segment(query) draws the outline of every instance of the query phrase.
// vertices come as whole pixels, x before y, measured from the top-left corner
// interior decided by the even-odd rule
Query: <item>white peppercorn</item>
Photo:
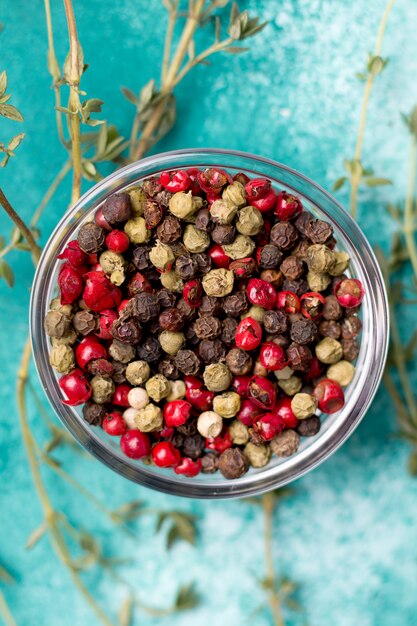
[[[203,437],[208,438],[215,437],[219,435],[222,430],[223,426],[223,418],[219,415],[213,411],[206,411],[201,413],[197,421],[197,430]]]
[[[133,408],[138,410],[142,409],[148,405],[150,400],[148,394],[144,388],[138,387],[134,387],[129,391],[127,399],[128,399],[129,405]]]

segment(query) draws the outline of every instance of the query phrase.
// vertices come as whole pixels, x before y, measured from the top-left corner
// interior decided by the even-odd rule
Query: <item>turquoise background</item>
[[[178,90],[178,124],[157,150],[196,146],[224,147],[251,151],[276,159],[299,170],[328,189],[342,172],[342,161],[353,154],[363,87],[354,74],[364,68],[367,52],[374,47],[378,23],[385,4],[384,0],[252,0],[240,3],[271,23],[250,45],[252,50],[243,56],[218,56],[210,67],[198,67]],[[295,492],[279,506],[274,525],[274,558],[277,572],[300,583],[298,598],[305,612],[286,614],[288,624],[318,626],[409,626],[417,625],[417,484],[406,472],[408,445],[393,437],[396,427],[394,411],[385,392],[381,388],[368,415],[350,440],[325,464],[294,484]],[[195,549],[182,542],[167,554],[163,534],[153,535],[154,517],[142,518],[134,540],[114,531],[99,514],[52,475],[46,473],[49,492],[71,518],[94,530],[109,553],[133,555],[135,563],[124,571],[143,599],[156,605],[168,605],[179,584],[194,580],[203,601],[196,610],[164,619],[153,619],[142,613],[134,624],[182,626],[219,624],[268,626],[273,623],[268,613],[250,614],[264,599],[255,576],[263,577],[262,511],[245,501],[215,502],[188,501],[148,491],[123,480],[95,461],[63,451],[64,466],[112,507],[137,497],[161,509],[177,508],[199,515],[199,538]],[[33,271],[28,254],[16,253],[8,256],[18,279],[13,292],[0,282],[0,407],[0,508],[1,512],[0,561],[11,569],[19,583],[2,588],[20,626],[68,626],[98,623],[52,552],[48,538],[31,551],[23,549],[28,535],[42,520],[21,439],[14,394],[18,362],[27,332],[27,308]],[[28,219],[66,157],[56,137],[50,76],[46,69],[46,34],[42,3],[15,0],[2,3],[1,68],[7,68],[13,101],[24,114],[26,138],[14,160],[0,174],[2,186],[15,207]],[[360,222],[372,243],[387,247],[393,226],[384,209],[386,201],[403,199],[407,176],[408,134],[398,115],[417,103],[417,5],[414,0],[403,0],[393,9],[384,44],[384,55],[390,56],[390,64],[376,83],[370,104],[363,159],[377,174],[394,179],[394,187],[363,190],[360,195]],[[159,72],[166,17],[159,2],[143,0],[79,0],[75,2],[80,38],[90,67],[82,83],[89,95],[105,100],[104,116],[128,134],[134,109],[121,96],[120,87],[126,85],[136,90]],[[115,613],[126,592],[106,577],[87,574],[86,579],[102,603]],[[41,220],[42,237],[45,241],[68,204],[70,180],[66,180]],[[59,59],[67,54],[66,30],[61,2],[54,2],[53,13]],[[31,425],[40,441],[46,436],[45,427],[32,406]],[[21,130],[2,122],[2,139]],[[0,229],[8,234],[9,222],[0,214]],[[404,330],[412,323],[412,312],[404,313]],[[347,205],[347,194],[341,191],[338,198]]]

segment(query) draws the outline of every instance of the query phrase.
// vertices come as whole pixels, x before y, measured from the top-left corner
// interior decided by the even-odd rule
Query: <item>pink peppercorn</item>
[[[105,309],[110,309],[120,304],[121,300],[121,292],[119,288],[112,284],[104,274],[100,272],[88,272],[86,283],[83,294],[83,298],[86,304],[92,311],[99,312]]]
[[[300,301],[301,312],[306,319],[311,319],[315,320],[321,317],[323,311],[323,307],[325,303],[325,297],[321,293],[315,292],[307,292],[301,296]]]
[[[91,395],[92,391],[88,380],[82,370],[78,369],[73,369],[70,373],[63,376],[59,379],[59,385],[61,389],[67,397],[67,399],[62,401],[64,404],[72,406],[77,406],[86,402]]]
[[[261,213],[265,213],[270,211],[274,208],[276,201],[277,197],[276,193],[271,189],[266,195],[258,199],[250,200],[249,204],[254,207],[258,209]]]
[[[102,425],[103,430],[110,436],[120,436],[124,434],[127,428],[126,422],[125,422],[121,413],[117,411],[113,411],[115,412],[108,413],[103,420]]]
[[[275,215],[281,220],[289,220],[294,218],[298,216],[303,210],[303,206],[299,198],[295,196],[284,191],[283,191],[278,194],[275,209]]]
[[[128,399],[128,395],[132,387],[126,384],[120,384],[116,386],[111,402],[115,405],[125,407],[129,407],[130,405]]]
[[[265,178],[256,178],[249,181],[245,186],[246,197],[249,202],[265,197],[269,193],[271,189],[271,181]]]
[[[134,459],[138,459],[149,456],[151,447],[149,437],[144,433],[136,429],[132,429],[126,431],[122,436],[120,440],[120,446],[123,453],[130,458]]]
[[[107,221],[104,216],[101,208],[100,208],[96,211],[95,216],[95,223],[99,226],[105,230],[109,231],[113,230],[111,226]]]
[[[251,426],[254,419],[263,413],[263,409],[262,409],[249,399],[244,399],[241,404],[240,410],[236,416],[243,424],[247,426]]]
[[[83,287],[83,282],[77,271],[67,262],[61,269],[58,278],[58,284],[60,291],[60,301],[62,305],[71,304],[80,297]]]
[[[185,301],[190,307],[195,308],[200,306],[202,300],[203,294],[203,290],[201,282],[199,279],[194,279],[185,283],[183,290],[183,297]]]
[[[267,310],[271,310],[276,307],[277,293],[272,284],[264,280],[256,278],[251,278],[248,283],[246,291],[249,301],[253,304],[261,307]]]
[[[67,245],[63,252],[56,257],[59,259],[64,259],[68,261],[70,265],[74,268],[78,268],[87,264],[88,262],[88,255],[83,251],[81,249],[77,240],[71,240]]]
[[[116,230],[112,230],[106,237],[105,243],[108,249],[117,253],[121,254],[129,248],[130,242],[128,235],[124,231]]]
[[[207,253],[211,259],[214,265],[219,268],[228,269],[231,261],[231,258],[226,254],[221,246],[217,244],[212,245],[207,252]]]
[[[251,376],[246,376],[242,375],[240,376],[236,376],[232,379],[231,388],[234,391],[239,394],[240,398],[247,398],[248,389],[249,383],[251,379]]]
[[[282,347],[273,342],[266,342],[261,345],[259,356],[261,364],[268,370],[273,371],[277,371],[283,369],[288,363],[286,357],[285,352]]]
[[[291,407],[291,397],[285,396],[278,399],[274,408],[273,413],[279,417],[284,423],[285,428],[289,428],[293,429],[297,427],[299,420],[294,414]]]
[[[114,321],[119,317],[116,311],[112,309],[108,309],[101,312],[99,322],[99,331],[95,333],[101,339],[106,340],[110,340],[113,338],[111,332],[112,325]]]
[[[253,422],[254,429],[264,440],[268,441],[270,440],[282,431],[285,427],[285,422],[280,416],[275,413],[266,413],[258,417],[257,416]]]
[[[236,331],[235,340],[237,347],[247,351],[256,349],[260,344],[262,337],[262,327],[256,320],[250,317],[247,317],[239,323]]]
[[[352,278],[353,279],[344,279],[337,283],[335,288],[334,293],[340,305],[347,308],[356,307],[361,303],[365,294],[365,291],[360,280]]]
[[[90,361],[98,359],[106,359],[107,355],[107,351],[104,345],[98,341],[98,339],[94,336],[88,336],[83,338],[76,348],[75,353],[76,362],[81,369],[86,369],[86,367]]]
[[[182,425],[188,420],[191,415],[192,409],[192,405],[188,402],[184,400],[179,399],[168,402],[164,407],[163,412],[164,421],[167,427],[177,427]]]
[[[151,452],[152,460],[156,466],[163,468],[174,467],[180,464],[181,460],[181,455],[178,449],[170,442],[160,442],[153,447]]]
[[[221,434],[216,437],[206,438],[206,447],[207,449],[216,451],[220,453],[227,449],[232,447],[233,443],[231,436],[228,429],[225,429]]]
[[[277,309],[282,310],[286,313],[290,314],[299,312],[301,307],[300,300],[297,295],[293,292],[289,291],[280,291],[278,293],[276,303]]]
[[[165,189],[173,193],[184,192],[188,190],[192,182],[189,173],[183,170],[179,170],[175,172],[164,172],[160,175],[159,182]]]
[[[194,460],[188,457],[183,457],[180,464],[174,468],[174,472],[179,475],[183,475],[189,478],[194,477],[200,473],[202,466],[201,460],[199,459]]]
[[[319,410],[327,414],[331,414],[337,412],[343,407],[345,402],[343,389],[341,387],[337,382],[330,379],[322,379],[316,386],[313,391],[313,394],[317,401]]]
[[[271,411],[275,405],[276,401],[276,387],[270,380],[263,376],[255,375],[252,378],[249,384],[248,391],[248,398],[258,406],[264,409]]]

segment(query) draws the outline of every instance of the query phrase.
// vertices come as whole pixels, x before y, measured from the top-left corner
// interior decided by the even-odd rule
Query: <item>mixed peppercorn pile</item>
[[[150,178],[123,192],[110,196],[95,213],[93,221],[84,223],[59,257],[62,261],[58,279],[59,297],[53,300],[44,325],[51,339],[50,364],[59,374],[64,404],[81,405],[85,421],[120,439],[121,451],[130,458],[173,469],[175,473],[190,477],[219,470],[227,480],[241,477],[250,467],[260,468],[268,464],[272,455],[284,458],[297,452],[301,437],[315,436],[321,427],[319,413],[333,413],[344,407],[344,389],[354,376],[361,322],[357,314],[365,292],[359,280],[346,276],[349,255],[336,249],[332,226],[304,210],[299,197],[273,189],[268,179],[250,179],[242,173],[233,176],[218,168],[192,169],[161,173],[160,178]]]

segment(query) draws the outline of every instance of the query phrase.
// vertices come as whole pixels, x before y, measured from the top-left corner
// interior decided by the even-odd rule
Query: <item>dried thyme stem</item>
[[[71,145],[73,168],[73,178],[71,204],[75,203],[79,198],[81,194],[82,166],[82,158],[80,134],[80,122],[79,111],[80,105],[78,88],[80,81],[80,60],[79,55],[80,49],[73,7],[72,0],[64,0],[70,46],[70,67],[69,74],[70,94],[68,107],[71,112],[69,121],[71,138]]]
[[[275,507],[275,499],[273,493],[267,493],[262,496],[262,506],[264,513],[265,522],[264,539],[265,557],[266,579],[268,582],[268,588],[269,600],[274,622],[274,626],[284,626],[284,622],[281,611],[281,604],[280,599],[276,591],[276,583],[272,552],[272,537],[273,515]]]
[[[17,626],[16,621],[15,621],[7,603],[3,594],[1,590],[0,591],[0,615],[2,619],[4,622],[5,626]]]
[[[417,280],[417,252],[414,233],[415,233],[415,228],[413,224],[414,218],[413,212],[414,198],[416,190],[416,178],[417,156],[417,139],[416,135],[412,134],[410,147],[409,168],[409,175],[407,192],[405,204],[404,221],[404,235],[410,260],[416,280]]]
[[[372,72],[369,72],[365,85],[360,114],[360,121],[354,157],[354,162],[358,164],[361,158],[366,122],[369,100],[372,89],[375,76]],[[384,36],[389,16],[395,4],[396,0],[389,0],[386,6],[379,26],[376,44],[374,51],[374,56],[380,56]],[[355,168],[350,178],[350,185],[351,189],[350,196],[350,208],[352,216],[356,218],[357,206],[358,191],[361,180],[361,174],[359,168]]]
[[[41,216],[43,211],[50,201],[54,195],[61,182],[63,181],[65,177],[70,171],[72,167],[72,161],[68,160],[62,167],[54,179],[44,195],[39,205],[35,211],[32,218],[30,223],[31,227],[35,227]]]
[[[0,187],[0,204],[19,230],[24,238],[25,238],[29,246],[36,263],[40,257],[41,250],[35,240],[33,234],[13,208]]]
[[[168,24],[165,41],[164,48],[162,68],[162,83],[165,81],[168,69],[171,52],[173,34],[175,25],[177,18],[178,0],[174,0],[173,4],[169,7],[169,15]]]
[[[50,4],[50,0],[44,0],[46,20],[48,44],[48,68],[53,80],[53,86],[55,97],[56,120],[58,135],[61,142],[64,146],[67,146],[63,130],[62,113],[59,109],[61,106],[61,95],[60,91],[61,83],[61,74],[56,55],[54,42],[51,11]]]

